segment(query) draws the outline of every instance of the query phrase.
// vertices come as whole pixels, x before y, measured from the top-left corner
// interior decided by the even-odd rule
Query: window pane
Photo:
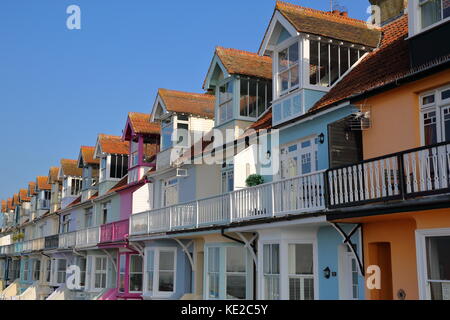
[[[132,255],[130,258],[130,272],[142,272],[143,268],[142,263],[142,257],[138,255]]]
[[[334,84],[339,77],[339,46],[335,44],[331,44],[330,47],[330,54],[331,80],[331,84]]]
[[[279,71],[282,71],[287,69],[288,67],[288,49],[286,49],[279,52],[278,61],[279,65],[278,66]]]
[[[259,93],[257,93],[258,86],[258,82],[255,80],[250,80],[249,83],[249,97],[248,116],[251,117],[256,117],[257,115],[257,102]],[[263,90],[263,101],[265,93]]]
[[[244,272],[246,271],[245,250],[243,247],[229,247],[231,248],[227,248],[227,264],[226,268],[227,272]]]
[[[305,275],[309,274],[309,275],[313,274],[313,248],[312,244],[289,244],[289,274],[294,275]]]
[[[241,79],[240,82],[240,115],[243,116],[248,116],[249,93],[249,81],[246,79]]]
[[[161,251],[160,254],[160,262],[159,266],[160,270],[174,270],[174,252],[167,252]]]
[[[450,236],[443,236],[441,237],[430,237],[426,238],[426,243],[428,271],[428,280],[443,280],[450,281]]]
[[[328,86],[329,84],[329,54],[328,49],[329,45],[326,43],[320,43],[320,84],[323,86]]]
[[[209,248],[208,251],[208,272],[219,272],[219,255],[220,249],[218,248]]]
[[[299,66],[297,65],[290,69],[290,84],[291,88],[297,86],[299,83]]]
[[[441,0],[429,0],[429,1],[422,5],[421,6],[421,18],[422,28],[425,28],[441,20]],[[446,13],[448,17],[449,12],[448,11],[448,3],[445,7]]]
[[[215,273],[213,274],[209,274],[209,298],[218,298],[219,296],[219,275]]]
[[[233,97],[233,82],[229,81],[231,82],[228,82],[219,88],[219,103],[222,104],[232,99]]]
[[[288,90],[289,86],[289,71],[284,71],[286,72],[281,73],[279,77],[280,84],[281,90],[282,91],[284,91]]]
[[[319,83],[318,79],[319,75],[318,69],[319,71],[318,52],[318,44],[320,44],[316,41],[310,40],[310,84],[315,85]]]
[[[450,107],[447,107],[443,109],[443,113],[444,129],[444,135],[445,141],[450,141]]]
[[[450,89],[446,90],[441,93],[441,99],[444,100],[449,99],[450,97]],[[450,0],[449,3],[450,5]]]
[[[245,275],[227,275],[227,280],[226,278],[227,284],[226,289],[227,299],[240,299],[242,300],[246,298],[246,279]]]
[[[358,60],[358,50],[356,49],[350,48],[350,65],[353,66]]]
[[[173,286],[174,280],[174,273],[172,272],[159,271],[159,291],[164,292],[172,292],[174,288]]]
[[[117,156],[115,155],[111,155],[111,160],[110,177],[113,178],[117,178]]]
[[[130,291],[135,292],[141,292],[142,290],[143,277],[142,273],[136,273],[130,275]]]
[[[298,63],[299,58],[299,54],[298,43],[295,43],[289,47],[289,66],[291,66],[294,64]]]
[[[432,112],[424,113],[423,118],[424,116],[423,122],[424,120],[424,131],[425,145],[429,145],[437,143],[437,135],[436,116],[436,112],[434,111]]]
[[[422,98],[422,104],[424,105],[431,104],[435,102],[435,98],[434,94],[430,95],[429,95]]]

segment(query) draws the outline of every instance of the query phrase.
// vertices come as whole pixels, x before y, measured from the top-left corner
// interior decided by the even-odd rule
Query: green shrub
[[[246,179],[246,183],[247,187],[251,187],[259,185],[264,183],[264,180],[262,176],[258,174],[252,174]]]

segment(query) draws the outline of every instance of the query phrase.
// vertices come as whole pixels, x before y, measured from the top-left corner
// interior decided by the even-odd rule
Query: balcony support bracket
[[[137,242],[129,242],[129,246],[133,249],[138,252],[139,255],[143,258],[144,258],[144,248]]]
[[[361,229],[362,225],[361,224],[357,224],[348,234],[340,227],[338,223],[331,223],[331,224],[338,232],[342,237],[343,239],[343,244],[347,244],[353,254],[357,260],[361,275],[365,276],[364,264],[359,254],[355,248],[351,240],[351,238],[357,231]]]
[[[257,256],[254,249],[253,245],[256,240],[257,240],[258,236],[258,234],[256,234],[249,240],[240,232],[236,232],[236,233],[241,239],[244,244],[244,245],[248,250],[252,256],[255,266],[258,266]]]
[[[186,246],[183,242],[176,238],[172,239],[175,240],[180,246],[188,258],[191,266],[191,268],[194,272],[196,270],[195,265],[195,263],[193,259],[193,253],[192,255],[189,251],[189,247],[193,246],[194,241],[190,241]]]
[[[77,249],[73,248],[72,250],[74,254],[82,257],[86,258],[86,254],[83,254],[75,250]]]
[[[107,250],[103,249],[102,251],[107,255],[111,262],[113,266],[117,273],[117,271],[118,271],[116,263],[113,258],[112,256]]]

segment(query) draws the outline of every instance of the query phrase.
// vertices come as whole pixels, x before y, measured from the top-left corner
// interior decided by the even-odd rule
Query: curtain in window
[[[422,5],[421,6],[421,18],[422,28],[425,28],[435,23],[440,20],[441,20],[441,1],[443,0],[429,0],[427,1],[421,0]],[[448,12],[448,3],[446,6]]]

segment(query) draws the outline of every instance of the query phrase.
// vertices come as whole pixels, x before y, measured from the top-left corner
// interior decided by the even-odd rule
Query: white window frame
[[[144,289],[144,284],[145,282],[143,280],[142,286],[142,290],[140,291],[135,291],[131,290],[131,278],[132,274],[142,274],[142,279],[144,279],[144,257],[143,257],[138,254],[130,254],[129,257],[129,262],[128,271],[129,269],[128,275],[129,279],[128,280],[128,292],[131,293],[143,293]],[[140,257],[142,260],[142,270],[139,272],[133,272],[131,269],[131,261],[133,256],[138,257]]]
[[[318,264],[316,242],[314,241],[288,241],[286,244],[287,262],[286,260],[287,282],[287,287],[285,288],[287,291],[287,299],[289,299],[290,286],[289,281],[290,277],[299,278],[312,278],[313,282],[313,287],[314,293],[313,300],[316,300],[318,296],[317,293],[319,282],[318,284],[317,272]],[[313,266],[313,270],[312,275],[294,275],[289,273],[289,245],[311,245],[313,250],[312,254]]]
[[[178,204],[179,202],[179,179],[176,177],[173,177],[162,180],[162,184],[161,203],[161,207],[167,207]],[[166,204],[166,193],[169,188],[176,188],[176,199],[174,204]],[[169,183],[172,181],[176,181],[175,183],[171,184]]]
[[[221,173],[221,188],[222,194],[228,193],[234,191],[235,184],[234,173],[234,165],[232,164],[227,164],[226,167],[222,168]],[[233,181],[233,187],[231,191],[230,189],[229,181],[230,175]],[[224,190],[224,188],[224,181],[226,186]],[[224,180],[225,178],[225,182]]]
[[[32,281],[40,281],[41,277],[41,270],[42,264],[40,259],[38,258],[33,260],[32,269]],[[36,267],[38,263],[39,261],[39,268],[40,269],[36,270]],[[36,271],[37,273],[37,279],[36,276]]]
[[[419,294],[419,300],[431,300],[430,288],[428,284],[428,275],[426,247],[426,238],[431,237],[450,236],[450,228],[438,228],[434,229],[419,229],[415,231],[416,248],[417,270],[418,274]]]
[[[275,59],[273,64],[274,68],[274,76],[273,78],[276,83],[276,92],[274,97],[279,98],[283,97],[301,87],[302,83],[302,60],[303,55],[302,52],[301,37],[293,37],[284,41],[277,46],[273,55]],[[297,43],[298,47],[298,59],[297,63],[290,66],[286,69],[280,72],[279,67],[279,53],[287,49],[296,43]],[[285,72],[295,67],[296,65],[298,68],[298,84],[292,87],[290,82],[290,76],[288,82],[288,89],[283,91],[282,88],[280,78],[280,74]]]
[[[91,273],[89,276],[89,280],[90,290],[94,292],[99,292],[107,288],[108,286],[109,281],[108,266],[109,261],[107,256],[101,255],[92,255],[91,262]],[[104,274],[105,278],[105,288],[97,288],[95,282],[95,278],[98,273]],[[106,260],[105,269],[100,272],[96,269],[96,259],[104,259]]]
[[[67,274],[68,260],[65,258],[55,258],[57,259],[53,259],[53,265],[52,263],[53,268],[52,272],[53,276],[53,278],[51,282],[57,285],[61,285],[65,283],[67,278]],[[59,270],[59,262],[62,261],[63,259],[66,263],[66,269],[62,271],[63,270]],[[64,275],[64,282],[58,282],[58,277],[60,273],[63,273]]]
[[[442,92],[450,90],[450,85],[446,85],[441,87],[434,90],[427,91],[419,95],[420,117],[420,125],[421,145],[425,147],[424,114],[435,111],[436,113],[436,123],[437,143],[443,142],[445,137],[445,133],[444,120],[442,116],[443,109],[450,107],[450,98],[443,100],[442,97]],[[423,99],[429,95],[434,95],[434,102],[427,104],[423,104]]]
[[[421,0],[410,0],[411,2],[413,1],[417,4],[416,5],[417,10],[414,11],[417,13],[417,22],[419,33],[422,32],[426,31],[446,22],[450,20],[450,16],[445,18],[443,16],[443,0],[441,0],[441,19],[434,23],[426,27],[422,27],[422,6],[432,0],[424,0],[421,4]]]
[[[231,121],[235,118],[235,106],[236,102],[235,100],[237,87],[236,83],[237,83],[236,79],[233,77],[228,77],[224,79],[223,79],[218,83],[216,91],[217,103],[217,114],[216,116],[217,126],[219,126]],[[233,89],[233,91],[231,95],[231,98],[225,101],[221,102],[220,99],[220,89],[223,85],[224,86],[228,84],[231,85]],[[223,120],[221,117],[221,110],[222,109],[220,108],[231,102],[231,117],[228,117],[228,108],[225,112],[225,117]]]
[[[143,289],[143,296],[149,296],[149,297],[165,299],[170,297],[176,292],[177,286],[177,247],[156,247],[154,248],[148,248],[145,250],[144,261],[144,273],[143,280],[144,284]],[[173,291],[167,292],[163,292],[159,291],[159,275],[160,271],[159,267],[160,261],[160,252],[169,252],[173,253],[174,257],[174,271]],[[148,262],[147,255],[151,252],[153,252],[153,288],[148,288]],[[169,270],[163,270],[166,271],[171,271]]]
[[[262,299],[265,300],[269,300],[265,293],[266,293],[266,276],[273,277],[278,277],[279,286],[278,291],[278,297],[277,301],[281,299],[281,243],[277,242],[272,242],[268,241],[270,242],[264,242],[261,244],[262,250],[262,264],[261,275],[262,273],[261,289]],[[277,274],[269,273],[271,274],[266,274],[264,270],[264,267],[266,262],[264,259],[264,247],[267,245],[271,246],[276,245],[278,245],[278,257],[279,257],[278,261],[278,265],[279,273]]]
[[[319,144],[317,136],[310,136],[310,137],[297,140],[283,145],[279,147],[280,153],[280,168],[278,176],[278,180],[282,180],[283,176],[283,171],[282,161],[286,161],[290,159],[297,158],[297,175],[288,178],[292,178],[303,175],[302,170],[302,155],[309,153],[311,154],[311,172],[306,174],[310,174],[318,171],[318,144]],[[302,144],[309,141],[311,146],[302,148]],[[289,151],[289,148],[294,147],[295,145],[297,149],[294,151]],[[283,153],[285,149],[287,153]]]
[[[30,263],[30,259],[29,258],[25,258],[23,262],[24,262],[23,273],[23,281],[27,281],[31,280],[29,278]]]

